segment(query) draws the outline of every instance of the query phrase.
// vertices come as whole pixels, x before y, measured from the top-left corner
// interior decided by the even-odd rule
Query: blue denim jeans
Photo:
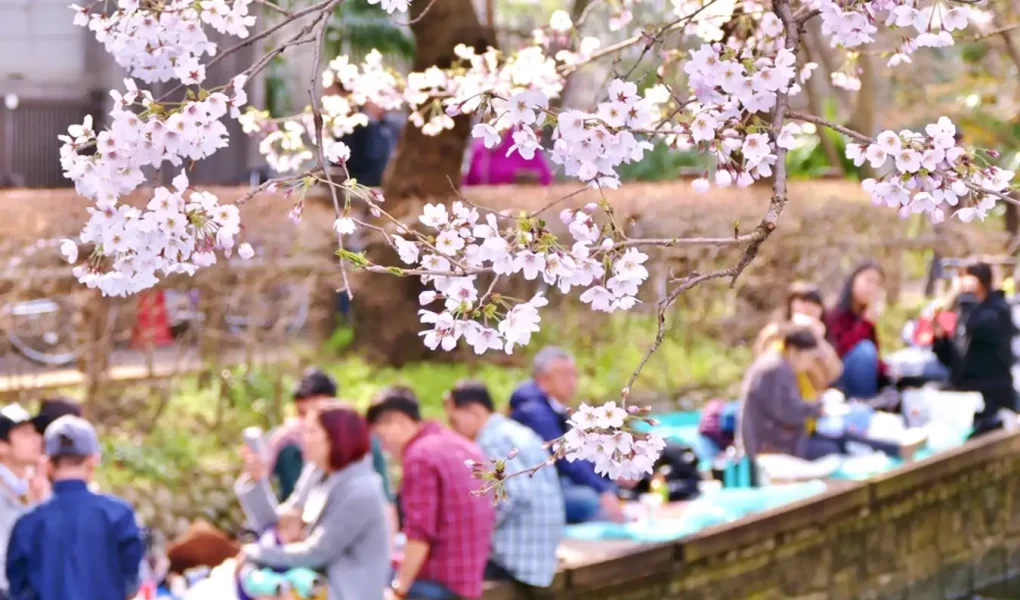
[[[593,488],[574,484],[565,478],[561,478],[561,484],[562,494],[564,499],[566,520],[568,524],[584,523],[596,520],[601,512],[601,501],[600,494]]]
[[[421,580],[416,580],[411,586],[406,597],[409,599],[434,600],[450,600],[458,598],[457,595],[444,586],[436,582]]]
[[[878,393],[879,371],[879,356],[877,346],[871,340],[864,340],[860,342],[843,357],[844,370],[838,386],[846,396],[851,398],[868,399],[872,398]]]

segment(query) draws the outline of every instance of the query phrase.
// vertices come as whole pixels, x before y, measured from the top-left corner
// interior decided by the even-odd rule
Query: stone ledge
[[[943,596],[961,597],[1013,574],[1020,547],[1020,433],[997,432],[955,450],[901,468],[867,482],[851,484],[793,504],[710,529],[672,543],[642,547],[603,562],[565,569],[552,589],[530,596],[507,586],[494,586],[483,596],[488,600],[535,598],[622,600],[708,600],[745,598],[778,599],[867,598],[930,599],[932,590]]]

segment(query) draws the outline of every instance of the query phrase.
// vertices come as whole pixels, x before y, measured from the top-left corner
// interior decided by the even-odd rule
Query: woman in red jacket
[[[880,389],[890,382],[887,366],[880,358],[876,324],[883,294],[884,273],[878,263],[866,262],[857,267],[848,279],[837,303],[828,316],[828,333],[831,343],[842,360],[845,368],[839,385],[848,397],[866,399],[874,397]]]

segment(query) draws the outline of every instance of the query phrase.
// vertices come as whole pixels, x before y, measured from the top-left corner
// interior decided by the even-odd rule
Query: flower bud
[[[456,104],[450,104],[445,107],[445,112],[447,116],[451,117],[455,117],[459,115],[461,111],[460,112],[460,107]]]
[[[559,217],[562,223],[568,225],[573,222],[573,217],[574,213],[571,209],[564,209],[560,212]]]
[[[512,460],[518,456],[519,455],[519,451],[517,448],[513,448],[508,454],[507,456],[507,460]]]
[[[615,245],[612,239],[607,237],[602,242],[600,247],[604,250],[611,250]]]
[[[590,214],[594,213],[598,208],[598,204],[594,202],[590,203],[589,203],[584,206],[584,211]]]

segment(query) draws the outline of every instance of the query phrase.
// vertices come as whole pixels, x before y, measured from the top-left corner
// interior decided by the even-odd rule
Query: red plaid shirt
[[[490,553],[495,514],[490,498],[476,496],[471,493],[480,487],[480,482],[471,478],[471,471],[464,463],[468,459],[484,463],[485,457],[475,444],[433,422],[423,424],[418,434],[404,449],[402,459],[403,472],[400,499],[403,516],[403,531],[409,540],[420,540],[430,545],[429,553],[416,579],[430,581],[443,585],[463,598],[478,598],[482,594],[484,569]]]

